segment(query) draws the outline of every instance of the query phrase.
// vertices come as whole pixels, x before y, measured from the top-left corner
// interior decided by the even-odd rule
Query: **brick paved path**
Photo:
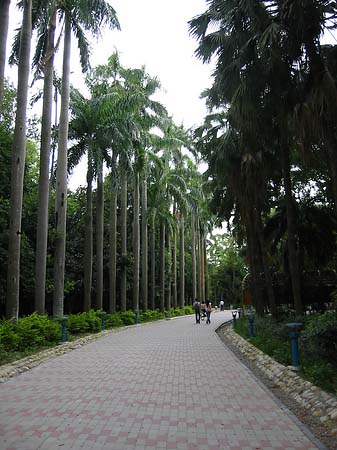
[[[226,348],[213,330],[229,316],[229,312],[219,312],[212,315],[212,325],[195,325],[193,316],[128,328],[49,361],[7,382],[0,385],[0,450],[40,450],[65,449],[125,450],[129,449],[146,450],[176,449],[185,450],[257,450],[306,450],[320,448],[314,445],[289,416],[260,385],[250,373]]]

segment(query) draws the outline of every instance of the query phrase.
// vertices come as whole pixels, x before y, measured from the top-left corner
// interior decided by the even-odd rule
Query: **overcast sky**
[[[114,7],[121,25],[121,31],[102,30],[102,36],[96,40],[92,40],[92,51],[91,62],[92,66],[106,63],[108,57],[116,48],[120,53],[121,63],[125,66],[135,68],[145,65],[147,72],[152,76],[157,76],[161,82],[163,91],[160,95],[160,99],[178,124],[183,123],[187,127],[200,124],[206,112],[204,102],[199,97],[201,92],[210,85],[211,67],[203,64],[193,56],[198,43],[189,36],[187,21],[206,10],[206,0],[109,0],[110,4]],[[14,29],[21,23],[21,13],[16,10],[15,6],[16,2],[11,1],[11,12],[9,44],[11,44]],[[82,78],[79,68],[79,61],[75,50],[72,57],[72,75],[71,82],[79,88]],[[61,74],[61,48],[56,61],[59,77]],[[11,69],[9,73],[12,79],[16,81],[16,69]]]

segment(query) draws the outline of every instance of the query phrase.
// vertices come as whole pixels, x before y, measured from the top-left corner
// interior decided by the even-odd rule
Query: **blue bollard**
[[[290,328],[289,334],[291,341],[292,363],[293,370],[298,371],[299,369],[299,361],[298,340],[299,332],[303,327],[303,323],[289,323],[286,325]]]
[[[251,309],[247,311],[247,315],[249,323],[249,338],[253,338],[254,336],[254,327],[255,311]]]
[[[61,319],[61,343],[65,343],[67,340],[67,330],[66,326],[68,318],[66,317],[68,316],[63,316]]]
[[[134,311],[135,317],[135,324],[138,324],[139,322],[139,311],[137,310]]]
[[[106,312],[102,311],[101,314],[101,331],[104,331],[105,329],[105,324]]]
[[[233,325],[233,329],[237,328],[236,327],[236,321],[237,311],[232,311]]]

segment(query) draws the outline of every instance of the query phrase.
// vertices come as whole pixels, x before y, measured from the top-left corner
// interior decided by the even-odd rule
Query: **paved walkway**
[[[229,319],[229,312],[212,313],[212,325],[195,325],[193,316],[127,328],[43,364],[7,382],[0,385],[0,450],[52,450],[57,449],[134,450],[217,450],[221,449],[236,450],[309,450],[318,448],[288,414],[224,345],[214,331],[225,319]]]

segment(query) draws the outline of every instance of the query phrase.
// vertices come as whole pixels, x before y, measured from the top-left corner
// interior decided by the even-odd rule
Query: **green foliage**
[[[92,332],[96,332],[100,331],[101,327],[101,320],[99,315],[99,311],[96,312],[92,310],[88,313],[82,313],[74,315],[69,315],[67,322],[67,331],[73,334]]]
[[[160,312],[160,311],[156,309],[157,310],[148,310],[141,313],[140,318],[141,322],[148,322],[162,319],[164,318],[164,314]]]
[[[295,318],[295,321],[304,323],[304,329],[300,332],[299,339],[299,353],[301,373],[304,378],[328,391],[337,392],[337,312],[331,312],[321,315],[314,315]],[[286,323],[290,320],[284,317],[284,322],[278,322],[268,317],[260,318],[256,317],[254,321],[254,337],[249,341],[258,348],[282,364],[287,365],[292,365],[291,350],[291,344]],[[249,337],[248,319],[242,318],[237,321],[236,331],[247,340]]]
[[[124,325],[119,314],[117,313],[113,314],[108,314],[106,315],[105,324],[106,328],[109,328],[120,327]]]
[[[135,315],[133,311],[129,310],[128,311],[122,312],[119,313],[120,318],[123,323],[123,325],[131,325],[135,324]]]
[[[32,315],[19,319],[17,324],[7,321],[0,322],[0,347],[4,352],[20,351],[24,351],[28,349],[34,349],[50,345],[59,341],[61,335],[60,332],[61,331],[60,326],[56,321],[50,319],[46,316],[40,316],[36,313],[33,313]]]
[[[190,305],[186,305],[184,309],[184,314],[187,315],[194,314],[194,310],[192,306]]]
[[[301,351],[305,356],[306,358],[323,359],[328,363],[331,362],[337,367],[337,312],[326,312],[325,314],[308,316],[305,320],[305,327],[300,335]]]

